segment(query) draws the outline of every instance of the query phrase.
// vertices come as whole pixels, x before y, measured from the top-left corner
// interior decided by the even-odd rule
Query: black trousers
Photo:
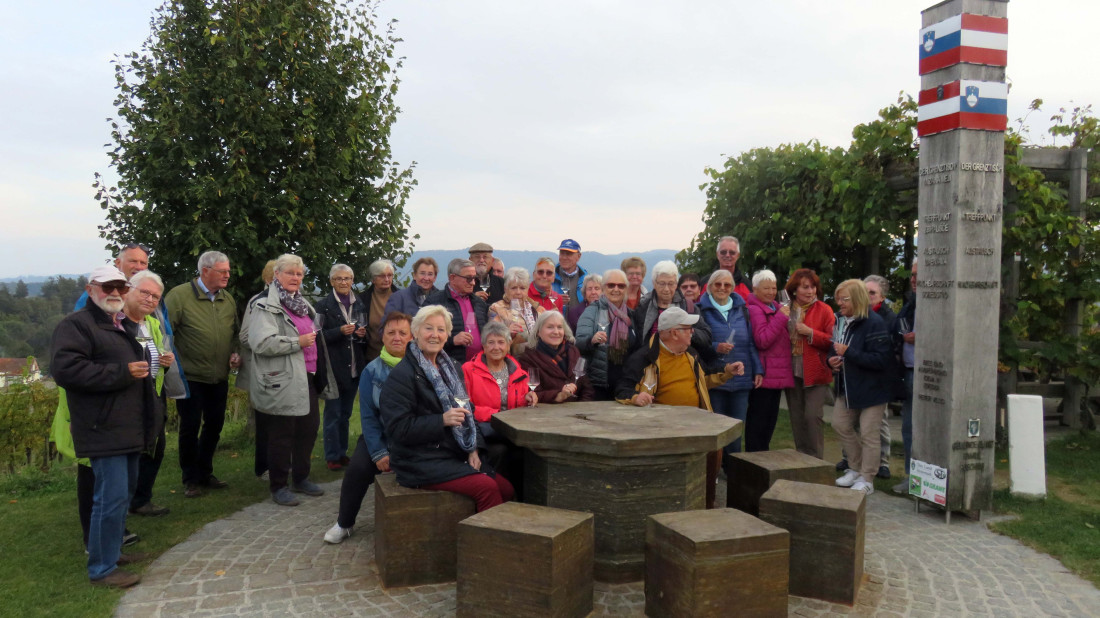
[[[190,397],[176,401],[180,424],[179,431],[179,459],[182,472],[182,483],[187,484],[204,484],[213,473],[212,461],[219,441],[225,418],[225,411],[228,392],[228,381],[211,384],[189,381]]]
[[[318,432],[320,421],[317,395],[311,375],[309,381],[309,412],[303,416],[285,416],[261,414],[265,416],[268,438],[269,487],[272,492],[287,486],[291,477],[296,484],[308,478],[311,468],[310,460]]]
[[[262,413],[257,410],[253,409],[255,438],[254,474],[258,477],[263,475],[269,468],[267,453],[268,443],[267,421],[268,416]]]
[[[78,513],[82,530],[84,548],[87,547],[93,503],[95,480],[95,476],[94,472],[90,466],[82,465],[77,465],[77,487]]]
[[[780,400],[783,391],[779,389],[756,388],[750,391],[745,434],[745,447],[747,452],[767,451],[777,423]]]
[[[361,435],[358,440],[350,462],[345,471],[341,486],[338,518],[337,522],[343,528],[350,528],[354,526],[364,498],[370,486],[380,472],[370,456],[364,439]]]
[[[134,510],[152,501],[153,488],[163,460],[165,451],[166,433],[162,427],[151,455],[145,451],[140,454],[138,465],[138,479],[134,494],[131,499],[129,509]]]

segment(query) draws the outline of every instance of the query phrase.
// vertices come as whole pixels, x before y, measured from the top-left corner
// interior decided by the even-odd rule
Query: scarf
[[[807,305],[802,305],[793,300],[791,304],[794,309],[791,315],[788,324],[789,333],[792,345],[792,356],[801,357],[804,351],[805,337],[799,335],[797,329],[797,325],[803,323],[808,310],[817,302],[816,300]]]
[[[733,305],[732,293],[724,305],[719,303],[709,291],[706,295],[710,298],[712,306],[720,312],[724,320],[728,321],[728,315]]]
[[[619,306],[615,306],[605,295],[603,299],[608,311],[610,322],[608,342],[608,359],[613,364],[621,364],[629,352],[629,334],[632,324],[627,305],[625,301]]]
[[[568,366],[568,351],[567,342],[564,342],[555,348],[538,338],[536,349],[540,352],[551,358],[555,364],[559,367],[564,375],[570,375],[570,369]]]
[[[276,289],[280,302],[285,306],[287,310],[299,317],[306,317],[309,313],[309,304],[303,297],[299,291],[291,293],[284,289],[276,277],[272,282]]]
[[[451,428],[458,445],[467,453],[472,453],[477,447],[477,430],[472,408],[462,380],[458,376],[452,359],[444,353],[437,354],[437,365],[433,364],[425,358],[415,341],[409,344],[406,354],[412,354],[413,361],[419,365],[432,385],[441,404],[446,409],[453,407],[460,407],[468,411],[462,425]],[[467,403],[463,406],[459,406],[456,397],[463,398]]]
[[[391,368],[393,368],[403,358],[391,355],[385,347],[383,347],[380,352],[380,357],[385,364]]]
[[[343,294],[334,291],[335,296],[339,302],[345,309],[350,308],[351,304],[353,303],[353,299],[351,293],[347,294]]]

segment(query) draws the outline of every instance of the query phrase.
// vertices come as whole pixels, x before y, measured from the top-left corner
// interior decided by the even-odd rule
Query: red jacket
[[[499,386],[487,367],[484,357],[484,352],[480,352],[474,359],[463,364],[462,368],[467,392],[474,407],[475,419],[480,422],[489,422],[492,415],[500,411],[501,399]],[[508,355],[504,361],[509,368],[507,410],[526,406],[525,397],[529,391],[528,374],[512,356]]]
[[[563,313],[563,308],[562,297],[551,289],[545,296],[535,287],[534,282],[529,286],[528,295],[531,301],[547,310],[555,310]]]
[[[827,358],[832,352],[832,335],[835,322],[835,316],[830,306],[821,301],[815,301],[808,310],[803,322],[813,330],[813,337],[804,341],[803,352],[803,382],[805,386],[812,386],[832,383],[833,378],[832,369],[827,364]]]

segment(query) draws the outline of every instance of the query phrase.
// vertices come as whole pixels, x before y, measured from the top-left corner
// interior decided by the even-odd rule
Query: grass
[[[75,464],[63,464],[44,472],[33,468],[0,477],[0,559],[0,614],[11,616],[46,616],[87,617],[110,616],[124,592],[90,586],[87,579],[86,562],[76,504]],[[141,572],[153,559],[187,538],[208,523],[227,516],[244,507],[270,498],[267,483],[258,480],[253,473],[254,443],[243,422],[226,422],[214,463],[215,474],[230,484],[227,489],[210,491],[198,499],[185,499],[179,472],[176,435],[170,432],[165,456],[154,490],[154,503],[171,508],[171,514],[159,517],[128,517],[127,528],[141,536],[142,541],[125,549],[129,552],[151,552],[151,559],[125,569]],[[311,478],[320,483],[340,479],[340,474],[326,469],[319,435],[315,448]],[[352,445],[359,435],[358,412],[351,417]]]

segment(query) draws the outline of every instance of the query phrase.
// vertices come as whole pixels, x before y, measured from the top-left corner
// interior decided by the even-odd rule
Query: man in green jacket
[[[181,364],[188,383],[190,397],[176,401],[180,420],[179,437],[179,456],[186,497],[201,497],[203,488],[223,488],[228,484],[213,475],[212,461],[224,422],[230,368],[239,368],[240,358],[237,353],[239,321],[234,298],[225,290],[230,276],[230,259],[220,251],[206,251],[198,260],[199,277],[172,289],[165,297],[169,318],[175,332],[175,342]]]

